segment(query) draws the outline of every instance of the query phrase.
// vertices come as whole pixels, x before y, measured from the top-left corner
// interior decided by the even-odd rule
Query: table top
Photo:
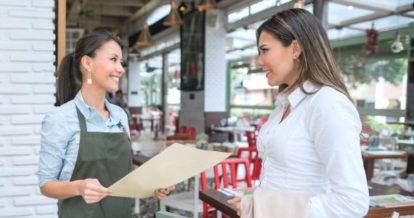
[[[208,203],[219,210],[232,218],[238,218],[236,211],[231,205],[227,203],[227,200],[231,199],[232,197],[226,195],[216,190],[208,189],[209,190],[199,192],[199,198],[203,201]],[[399,206],[401,207],[385,208],[378,207],[370,208],[368,213],[365,217],[390,217],[393,211],[397,211],[401,215],[410,215],[414,214],[414,206]],[[403,190],[397,186],[387,186],[371,183],[369,183],[369,190],[370,196],[374,196],[390,194],[399,194],[411,196],[414,196],[414,192],[408,192]]]
[[[392,124],[407,125],[414,125],[414,121],[406,121],[402,122],[396,121],[390,121],[392,122],[387,122],[387,124]]]
[[[407,152],[398,150],[394,150],[392,151],[362,151],[362,155],[365,160],[370,159],[375,159],[392,158],[407,158],[408,156]]]
[[[398,145],[405,145],[414,146],[414,140],[404,140],[400,139],[402,140],[397,140]]]
[[[237,132],[254,131],[255,129],[255,127],[249,126],[225,126],[221,127],[212,127],[211,129],[212,131],[225,132]]]

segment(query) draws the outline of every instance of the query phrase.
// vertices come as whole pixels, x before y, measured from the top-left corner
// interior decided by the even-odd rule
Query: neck
[[[86,104],[94,108],[99,111],[104,111],[105,109],[104,105],[106,92],[102,90],[99,90],[90,85],[83,85],[81,89],[81,93],[84,100]]]

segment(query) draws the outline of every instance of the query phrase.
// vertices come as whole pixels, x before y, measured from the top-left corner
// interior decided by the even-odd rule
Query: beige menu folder
[[[174,185],[198,174],[207,169],[212,167],[228,157],[230,153],[200,150],[192,147],[179,144],[173,144],[167,148],[162,152],[146,162],[145,163],[122,178],[109,187],[112,191],[111,196],[142,198],[149,197],[153,195],[154,190]]]

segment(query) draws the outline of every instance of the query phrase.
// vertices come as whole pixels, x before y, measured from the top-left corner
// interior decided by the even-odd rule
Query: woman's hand
[[[241,203],[241,197],[235,197],[227,201],[228,203],[232,205],[232,207],[236,209],[237,213],[237,215],[241,216],[240,215],[241,211],[240,207]]]
[[[112,192],[110,189],[103,187],[97,179],[87,179],[83,180],[78,180],[78,187],[79,193],[85,201],[85,202],[89,204],[98,202],[102,199],[104,198]]]
[[[175,189],[175,186],[170,186],[170,187],[158,189],[154,191],[154,197],[155,197],[159,200],[161,200],[166,197],[169,193]]]

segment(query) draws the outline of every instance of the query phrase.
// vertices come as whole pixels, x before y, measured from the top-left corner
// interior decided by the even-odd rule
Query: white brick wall
[[[55,101],[54,95],[55,89],[55,79],[54,75],[55,69],[53,63],[55,59],[54,52],[55,48],[54,21],[55,16],[54,9],[55,0],[0,0],[0,129],[0,218],[7,217],[57,217],[56,200],[44,197],[40,193],[37,185],[38,179],[35,173],[37,169],[40,136],[39,131],[44,114],[52,108]]]

